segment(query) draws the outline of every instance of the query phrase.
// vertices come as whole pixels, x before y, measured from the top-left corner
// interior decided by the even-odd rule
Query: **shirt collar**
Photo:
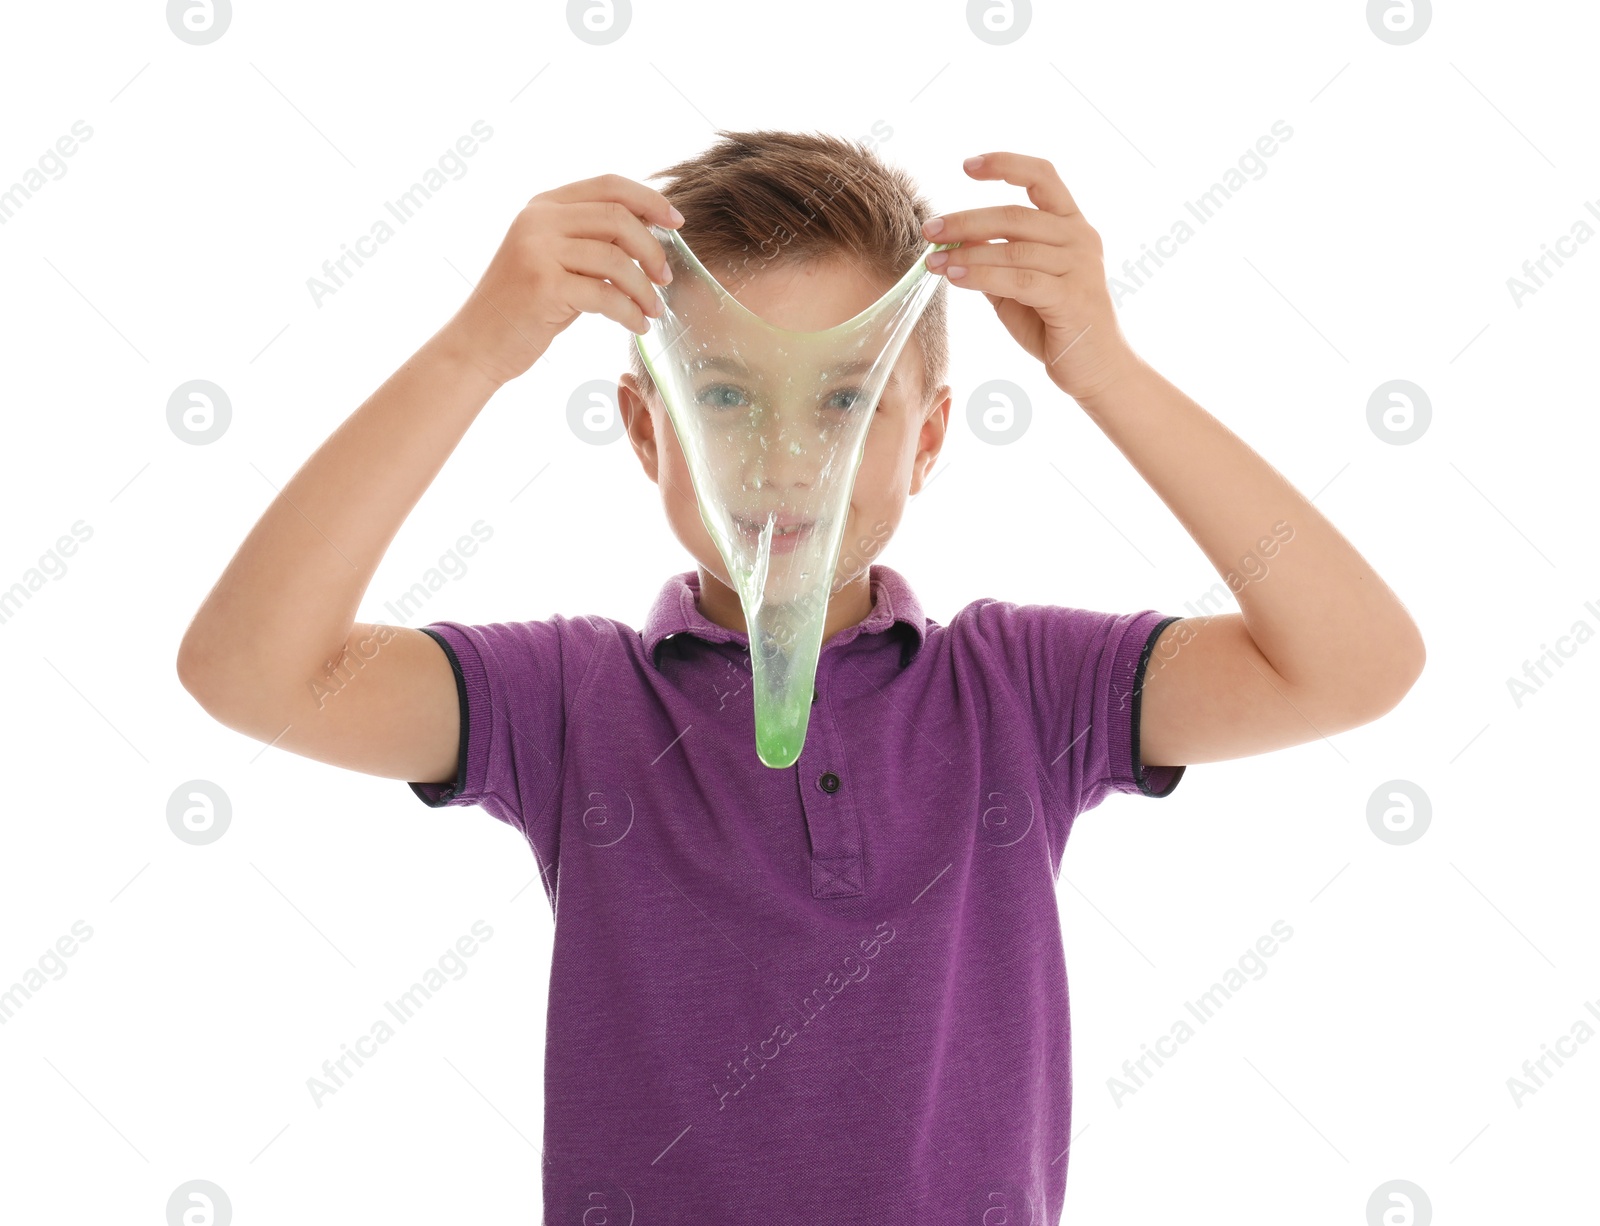
[[[653,665],[657,663],[657,648],[670,635],[688,633],[710,643],[732,642],[748,648],[748,634],[713,623],[699,611],[696,602],[700,589],[698,571],[688,571],[671,577],[663,586],[648,615],[642,633],[645,652]],[[868,616],[856,624],[838,631],[823,647],[842,646],[864,633],[887,632],[898,623],[904,623],[913,633],[905,634],[901,660],[902,667],[921,649],[927,626],[920,604],[907,581],[898,572],[882,564],[870,564],[869,575],[872,609]]]

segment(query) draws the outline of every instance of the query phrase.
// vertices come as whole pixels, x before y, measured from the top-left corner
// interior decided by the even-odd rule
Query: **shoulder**
[[[1033,643],[1043,639],[1089,642],[1111,630],[1123,615],[1064,605],[1017,602],[981,597],[969,603],[956,613],[945,632],[953,642],[979,648],[1003,649],[1012,645]]]
[[[639,651],[639,633],[621,621],[598,615],[557,614],[541,619],[479,623],[439,621],[422,628],[438,637],[467,672],[477,671],[497,681],[541,680],[547,683],[558,676],[569,693],[576,693],[587,676],[606,660],[620,660],[628,650]]]
[[[1079,688],[1125,691],[1137,688],[1144,663],[1160,631],[1177,618],[1152,609],[1116,612],[1074,606],[981,599],[967,604],[952,620],[946,633],[954,666],[978,676],[999,675],[1022,684],[1038,698]]]

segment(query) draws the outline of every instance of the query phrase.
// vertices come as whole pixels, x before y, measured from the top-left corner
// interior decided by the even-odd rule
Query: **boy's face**
[[[908,498],[922,490],[942,448],[950,409],[950,387],[942,386],[929,396],[921,386],[921,351],[914,337],[904,346],[869,426],[847,513],[822,640],[865,617],[871,609],[868,569],[896,530]],[[688,464],[665,407],[654,393],[645,399],[634,375],[627,371],[620,377],[619,406],[630,440],[648,476],[659,485],[671,529],[699,564],[702,613],[715,623],[745,632],[743,612],[720,554],[701,520]],[[733,296],[750,311],[777,327],[800,332],[822,331],[844,322],[877,302],[891,286],[868,280],[855,264],[835,258],[824,263],[772,265],[743,284]]]

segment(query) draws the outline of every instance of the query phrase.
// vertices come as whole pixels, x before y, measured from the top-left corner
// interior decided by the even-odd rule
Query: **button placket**
[[[859,820],[853,797],[844,785],[842,749],[834,723],[817,701],[818,690],[814,689],[814,710],[805,744],[796,766],[800,783],[800,797],[810,838],[812,894],[817,898],[855,897],[862,895],[862,847]]]

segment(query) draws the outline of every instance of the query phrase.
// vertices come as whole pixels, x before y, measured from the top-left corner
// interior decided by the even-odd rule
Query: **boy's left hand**
[[[929,255],[928,266],[955,286],[982,290],[1006,329],[1026,351],[1043,362],[1052,381],[1080,403],[1099,395],[1138,361],[1119,328],[1106,280],[1101,239],[1082,214],[1050,161],[1007,151],[985,154],[976,169],[968,162],[966,172],[977,179],[1000,179],[1025,188],[1036,209],[1014,204],[954,212],[924,223],[923,236],[936,243],[962,243],[961,247]],[[935,219],[945,223],[935,232],[928,229]]]

